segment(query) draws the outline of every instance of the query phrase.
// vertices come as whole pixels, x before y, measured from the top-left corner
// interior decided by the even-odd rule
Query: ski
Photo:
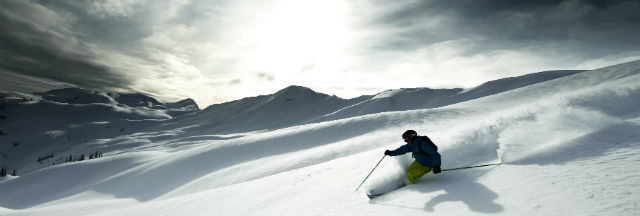
[[[369,199],[373,199],[387,194],[391,192],[395,191],[402,188],[406,186],[406,182],[405,184],[404,181],[398,185],[395,185],[395,187],[391,189],[389,189],[385,191],[368,191],[366,194]]]
[[[370,200],[382,196],[399,189],[404,187],[406,186],[403,182],[403,184],[396,188],[394,188],[385,192],[380,192],[370,191],[366,193],[367,196]],[[458,170],[465,169],[478,168],[483,167],[494,166],[498,166],[502,164],[503,163],[493,163],[491,164],[487,164],[472,166],[463,167],[446,169],[442,169],[442,172]]]
[[[386,193],[381,193],[383,194],[367,194],[367,196],[370,200],[376,198],[385,194]]]

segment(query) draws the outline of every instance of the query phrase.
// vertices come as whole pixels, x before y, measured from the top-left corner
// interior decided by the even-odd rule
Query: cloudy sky
[[[555,69],[590,69],[640,59],[640,0],[599,1],[575,0],[559,1],[539,0],[523,1],[501,0],[434,0],[412,1],[378,0],[99,0],[92,1],[34,0],[0,0],[0,90],[32,92],[64,87],[80,87],[88,89],[143,92],[165,101],[174,101],[189,97],[197,101],[202,107],[245,97],[269,94],[291,85],[306,86],[320,92],[348,98],[395,88],[414,87],[448,88],[455,87],[471,87],[493,79]]]

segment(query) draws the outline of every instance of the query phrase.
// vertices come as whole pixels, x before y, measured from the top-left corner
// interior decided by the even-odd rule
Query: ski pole
[[[500,163],[495,163],[493,164],[488,164],[473,166],[464,167],[456,168],[446,169],[442,169],[442,172],[449,171],[464,169],[475,168],[490,166],[497,166],[502,164]]]
[[[370,176],[373,172],[378,166],[387,155],[384,155],[376,165],[366,177],[362,182],[356,189],[355,191],[359,191],[358,190]]]

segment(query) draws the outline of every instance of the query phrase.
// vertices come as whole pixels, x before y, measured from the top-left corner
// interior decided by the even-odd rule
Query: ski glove
[[[386,155],[390,155],[391,151],[389,150],[387,150],[383,153]]]
[[[434,166],[433,173],[436,174],[441,173],[441,169],[440,166],[436,166],[435,168]]]

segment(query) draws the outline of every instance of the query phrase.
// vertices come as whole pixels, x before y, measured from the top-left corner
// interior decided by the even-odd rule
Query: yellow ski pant
[[[433,169],[432,167],[424,166],[419,163],[416,161],[412,162],[407,169],[407,185],[416,183],[420,177],[421,177],[432,170]]]

